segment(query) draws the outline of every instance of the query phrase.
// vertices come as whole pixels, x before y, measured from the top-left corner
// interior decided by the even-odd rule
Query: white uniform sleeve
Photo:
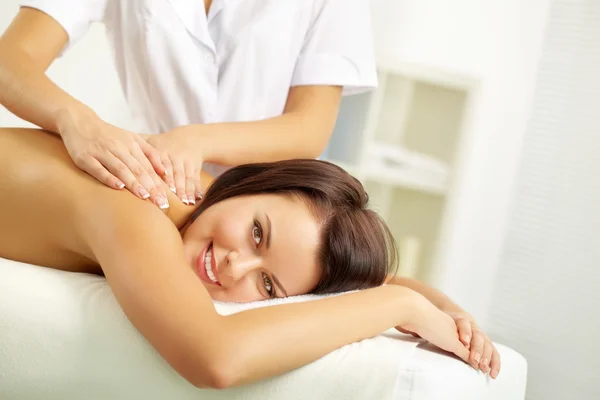
[[[69,42],[66,48],[73,46],[80,38],[84,36],[92,22],[102,21],[108,0],[20,0],[20,6],[25,7],[30,7],[42,11],[57,21],[66,31],[69,37]]]
[[[317,11],[307,34],[302,51],[297,61],[292,81],[292,86],[309,85],[338,85],[344,87],[343,95],[360,93],[377,87],[377,75],[373,44],[369,0],[320,0],[321,6]]]

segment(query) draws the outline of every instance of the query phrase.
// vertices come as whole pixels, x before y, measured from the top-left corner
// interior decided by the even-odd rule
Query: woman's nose
[[[225,266],[220,272],[220,277],[222,281],[225,276],[229,282],[234,282],[238,281],[251,272],[262,266],[262,259],[254,255],[243,255],[236,251],[230,251],[225,258]]]

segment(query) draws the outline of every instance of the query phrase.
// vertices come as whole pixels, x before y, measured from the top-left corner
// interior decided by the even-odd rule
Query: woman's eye
[[[256,245],[260,245],[260,244],[262,240],[262,229],[260,225],[256,220],[254,223],[254,225],[252,231],[252,239],[255,241]]]
[[[263,273],[263,284],[270,297],[272,298],[275,296],[273,286],[271,280],[267,275]]]

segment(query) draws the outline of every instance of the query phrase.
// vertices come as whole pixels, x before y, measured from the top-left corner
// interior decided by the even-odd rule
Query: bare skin
[[[59,138],[38,130],[0,129],[0,196],[3,205],[0,209],[0,257],[69,271],[103,273],[124,312],[132,323],[172,367],[196,387],[223,388],[243,384],[283,373],[311,362],[344,345],[374,336],[392,327],[398,327],[414,333],[469,362],[469,351],[459,340],[455,321],[416,291],[398,285],[388,285],[313,302],[289,304],[251,310],[229,316],[220,316],[215,310],[211,296],[252,296],[266,298],[266,291],[273,283],[262,275],[277,273],[290,295],[306,292],[319,271],[308,257],[301,260],[306,272],[294,278],[280,263],[282,255],[294,250],[285,228],[293,224],[280,223],[278,219],[287,214],[286,210],[302,211],[301,204],[270,197],[245,201],[241,197],[223,201],[208,209],[202,226],[183,232],[193,208],[177,202],[175,198],[166,214],[148,201],[142,201],[124,190],[118,191],[105,186],[73,165]],[[271,249],[259,246],[266,231],[259,232],[249,224],[243,242],[237,242],[242,224],[231,224],[227,231],[219,231],[221,219],[215,217],[217,212],[227,215],[245,204],[245,219],[258,207],[270,210],[273,227]],[[221,287],[202,280],[193,265],[198,253],[208,241],[202,229],[209,229],[216,250],[214,258],[228,267],[218,267]],[[317,224],[306,214],[300,217],[302,237],[307,247],[300,251],[309,255]],[[236,250],[223,255],[223,249],[233,244]],[[250,252],[250,243],[258,246]],[[301,257],[299,252],[289,258]]]

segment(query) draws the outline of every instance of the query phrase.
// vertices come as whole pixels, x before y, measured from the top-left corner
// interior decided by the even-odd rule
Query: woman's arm
[[[409,288],[421,294],[441,310],[447,312],[466,312],[450,299],[450,298],[440,291],[416,280],[404,277],[396,276],[389,276],[386,282],[388,284],[401,286]]]
[[[218,315],[206,290],[184,258],[180,235],[164,215],[147,204],[139,202],[131,207],[103,200],[104,207],[95,213],[95,230],[83,230],[123,310],[134,325],[178,372],[196,386],[222,388],[246,383],[282,373],[309,363],[346,344],[368,338],[397,325],[408,325],[431,312],[419,313],[422,296],[406,288],[390,285],[312,302],[275,306],[246,311],[229,316]],[[466,351],[455,336],[455,330],[444,338],[443,347],[458,354],[462,351]],[[444,312],[427,319],[431,331],[441,330],[436,318],[447,318]]]
[[[438,290],[413,279],[396,276],[390,276],[385,283],[400,286],[408,288],[422,295],[432,303],[439,309],[452,317],[456,324],[460,339],[464,345],[468,347],[470,351],[469,362],[476,369],[480,369],[485,372],[490,374],[491,378],[496,378],[501,368],[501,363],[500,356],[495,347],[492,341],[483,331],[479,326],[474,317],[460,307],[447,296]]]
[[[124,186],[138,197],[144,198],[148,195],[155,204],[164,207],[166,203],[166,193],[158,189],[161,181],[157,174],[164,174],[165,170],[160,158],[160,154],[137,135],[118,128],[104,122],[88,107],[61,89],[48,78],[45,72],[68,42],[68,34],[57,21],[39,10],[23,7],[0,38],[0,103],[15,115],[62,137],[70,156],[77,166],[111,188],[119,189]]]

